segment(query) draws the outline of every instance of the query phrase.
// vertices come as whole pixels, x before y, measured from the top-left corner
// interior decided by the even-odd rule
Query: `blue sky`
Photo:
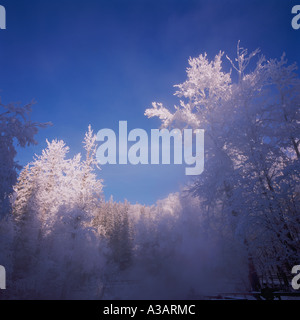
[[[289,61],[300,63],[300,30],[291,29],[291,9],[298,1],[280,0],[241,1],[203,0],[87,0],[83,1],[73,0],[1,0],[0,4],[7,8],[7,30],[0,30],[0,95],[4,103],[19,101],[25,104],[33,99],[37,101],[32,114],[32,120],[43,122],[51,121],[55,125],[39,132],[37,136],[38,146],[18,150],[18,159],[22,165],[30,161],[35,153],[39,154],[45,146],[45,139],[63,139],[71,149],[70,156],[82,150],[82,140],[89,123],[96,132],[103,128],[111,128],[117,131],[119,120],[127,120],[129,129],[142,128],[147,131],[160,125],[157,119],[147,119],[143,112],[154,101],[162,102],[169,107],[178,101],[173,95],[174,85],[185,81],[188,58],[207,52],[210,59],[221,50],[234,58],[237,40],[251,51],[258,47],[268,57],[279,58],[284,50]],[[122,201],[125,197],[131,202],[151,204],[177,190],[189,180],[184,174],[184,166],[157,166],[105,165],[98,176],[104,179],[106,197],[113,195],[115,199]]]

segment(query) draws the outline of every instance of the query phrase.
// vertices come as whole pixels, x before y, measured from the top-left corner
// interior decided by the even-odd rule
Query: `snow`
[[[186,82],[177,85],[175,94],[180,100],[173,112],[156,101],[144,112],[147,117],[159,117],[162,127],[205,129],[205,168],[203,173],[183,189],[150,206],[105,200],[102,194],[103,182],[97,178],[96,138],[90,126],[83,140],[84,154],[68,158],[69,149],[62,140],[47,141],[47,147],[17,175],[18,164],[14,160],[15,154],[14,141],[24,147],[35,142],[34,136],[43,125],[29,121],[31,106],[1,105],[0,124],[1,133],[0,191],[1,211],[5,214],[0,222],[0,261],[9,271],[4,299],[183,299],[191,297],[218,297],[230,299],[243,298],[254,289],[258,291],[264,286],[280,286],[282,290],[290,291],[291,268],[299,262],[300,243],[299,196],[299,135],[300,80],[295,72],[296,64],[288,65],[284,55],[278,60],[259,57],[254,68],[253,59],[257,58],[259,50],[249,53],[238,43],[236,60],[226,59],[233,70],[229,72],[222,70],[224,52],[219,52],[211,62],[205,54],[189,59]],[[234,77],[232,72],[237,72],[238,77]]]

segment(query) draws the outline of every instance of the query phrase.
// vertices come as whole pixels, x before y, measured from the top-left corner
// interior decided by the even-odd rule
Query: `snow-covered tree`
[[[82,290],[90,291],[91,295],[101,291],[101,282],[103,278],[103,269],[105,265],[105,258],[103,252],[106,246],[106,240],[90,225],[96,209],[101,204],[102,181],[97,179],[95,169],[95,137],[90,127],[83,142],[87,153],[86,160],[81,161],[81,155],[79,154],[70,159],[67,158],[68,148],[63,141],[54,140],[47,143],[47,148],[21,171],[18,181],[14,188],[13,216],[15,220],[15,227],[13,269],[13,275],[17,291],[19,287],[27,288],[34,279],[35,283],[30,290],[32,296],[69,298],[74,297]],[[48,290],[43,290],[46,286]]]
[[[231,66],[237,72],[237,76],[223,70],[222,65],[223,52],[219,53],[214,60],[209,61],[206,54],[189,60],[190,66],[187,70],[187,80],[182,84],[176,86],[179,90],[174,94],[181,98],[180,103],[173,112],[158,103],[153,103],[152,109],[147,109],[145,113],[148,117],[160,117],[163,127],[176,126],[180,128],[188,127],[205,129],[205,147],[206,153],[204,173],[196,180],[190,189],[193,194],[202,197],[202,210],[207,213],[207,222],[214,231],[217,226],[223,234],[231,233],[245,244],[251,258],[258,268],[258,256],[261,261],[260,265],[272,264],[281,275],[281,270],[294,264],[300,253],[299,233],[300,227],[296,212],[299,212],[299,163],[300,81],[295,72],[296,64],[288,65],[284,55],[279,59],[266,60],[262,55],[253,66],[253,58],[258,55],[259,49],[249,53],[238,44],[235,62],[227,57]]]
[[[30,210],[37,213],[44,224],[50,228],[56,220],[59,208],[63,206],[69,210],[80,209],[87,217],[92,214],[92,210],[95,203],[101,199],[102,187],[102,181],[98,179],[94,169],[96,164],[95,153],[95,146],[96,140],[89,126],[89,130],[86,134],[84,144],[87,153],[86,160],[82,161],[80,154],[76,155],[70,159],[65,158],[69,150],[63,141],[53,140],[51,143],[47,141],[47,148],[42,151],[42,155],[36,157],[34,161],[27,166],[21,173],[15,188],[15,195],[14,208],[16,214],[23,214],[24,208],[30,204]],[[83,216],[77,216],[76,219],[81,220]]]
[[[100,169],[97,162],[96,157],[96,146],[97,148],[96,140],[96,136],[93,132],[89,124],[88,130],[85,135],[84,142],[83,140],[84,146],[85,151],[86,149],[86,158],[82,163],[81,192],[80,200],[82,203],[83,208],[93,210],[98,201],[102,191],[102,180],[98,179],[95,173],[95,168]]]

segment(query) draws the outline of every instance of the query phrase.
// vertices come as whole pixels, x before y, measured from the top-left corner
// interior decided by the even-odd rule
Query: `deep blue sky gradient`
[[[32,115],[33,120],[44,122],[51,121],[55,126],[40,131],[37,137],[39,145],[18,151],[18,159],[22,165],[30,161],[35,153],[39,154],[46,144],[45,139],[63,139],[71,149],[70,156],[82,150],[82,140],[89,123],[96,132],[103,128],[117,129],[119,120],[127,120],[129,129],[142,128],[148,131],[159,126],[158,119],[147,119],[143,112],[155,100],[170,106],[179,101],[173,96],[174,90],[173,86],[186,80],[185,72],[188,58],[207,52],[210,59],[222,49],[231,57],[235,57],[237,40],[250,50],[260,47],[262,53],[271,58],[279,58],[284,50],[289,61],[300,63],[300,31],[291,29],[291,9],[298,1],[280,0],[243,0],[238,1],[204,0],[87,0],[83,1],[73,0],[1,0],[0,4],[5,6],[7,11],[7,30],[0,30],[0,95],[4,103],[19,101],[25,104],[35,98],[37,102]],[[189,180],[184,174],[184,166],[157,166],[105,165],[99,173],[105,184],[105,197],[113,194],[115,199],[121,201],[125,198],[132,202],[150,204],[172,192],[176,191]]]

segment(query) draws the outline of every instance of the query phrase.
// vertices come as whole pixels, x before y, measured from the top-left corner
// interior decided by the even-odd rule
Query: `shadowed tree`
[[[17,182],[17,171],[21,169],[21,166],[15,161],[16,151],[15,144],[21,147],[25,147],[31,145],[33,145],[37,143],[34,137],[38,132],[38,128],[45,128],[52,123],[43,123],[33,122],[30,120],[30,116],[32,109],[33,102],[30,103],[24,106],[19,106],[18,104],[10,103],[6,105],[0,102],[0,179],[0,216],[9,212],[9,196],[13,191],[12,186]]]

